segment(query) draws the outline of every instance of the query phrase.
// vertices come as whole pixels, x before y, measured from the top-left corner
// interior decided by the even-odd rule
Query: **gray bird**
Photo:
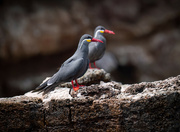
[[[51,78],[46,81],[38,86],[33,92],[38,92],[36,91],[43,92],[43,94],[45,94],[52,90],[57,86],[62,83],[71,81],[73,88],[76,92],[78,90],[80,85],[78,84],[76,79],[84,75],[88,68],[89,61],[88,56],[88,51],[89,51],[88,47],[90,42],[98,42],[103,43],[102,41],[94,38],[93,39],[91,35],[86,34],[82,36],[79,42],[78,47],[75,53],[68,59],[62,64],[58,72],[54,74]],[[73,81],[74,79],[77,84],[76,88],[73,83]]]
[[[105,52],[106,48],[106,40],[104,36],[103,37],[104,33],[115,34],[114,32],[106,29],[102,26],[97,26],[95,29],[94,34],[94,38],[98,39],[102,41],[103,41],[103,43],[95,42],[91,42],[89,46],[89,52],[88,57],[90,61],[89,66],[91,68],[92,68],[91,65],[91,63],[93,63],[95,67],[96,68],[97,68],[95,62],[96,61],[102,58]]]

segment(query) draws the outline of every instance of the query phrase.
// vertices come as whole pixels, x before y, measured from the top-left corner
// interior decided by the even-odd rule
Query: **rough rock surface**
[[[0,127],[1,131],[14,131],[12,130],[21,131],[19,130],[28,131],[128,131],[132,132],[153,131],[171,131],[176,132],[180,131],[180,76],[176,77],[172,77],[162,81],[150,82],[145,82],[137,84],[127,85],[123,85],[120,83],[112,81],[108,82],[104,82],[102,81],[97,84],[91,84],[90,86],[86,86],[80,89],[73,99],[69,94],[69,88],[64,88],[58,87],[47,95],[43,96],[40,94],[30,92],[23,95],[10,98],[0,98]]]

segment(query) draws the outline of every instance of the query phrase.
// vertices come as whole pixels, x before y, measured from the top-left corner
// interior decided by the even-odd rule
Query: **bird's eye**
[[[91,39],[90,35],[89,37],[88,35],[88,39]]]

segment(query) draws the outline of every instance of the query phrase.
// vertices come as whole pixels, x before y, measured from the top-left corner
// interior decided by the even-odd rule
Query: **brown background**
[[[166,78],[172,76],[177,76],[180,72],[180,18],[180,0],[120,0],[102,0],[96,1],[80,0],[72,1],[68,0],[40,1],[27,1],[19,0],[15,1],[7,0],[1,0],[0,3],[0,97],[11,96],[22,94],[36,87],[46,76],[51,76],[64,61],[73,54],[76,49],[80,36],[86,33],[93,35],[94,29],[96,26],[101,25],[115,32],[115,35],[105,35],[107,42],[107,52],[102,60],[97,63],[99,67],[101,67],[110,72],[114,80],[124,83],[134,83],[144,81],[152,81]]]

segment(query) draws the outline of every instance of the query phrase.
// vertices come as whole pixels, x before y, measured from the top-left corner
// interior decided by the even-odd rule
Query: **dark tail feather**
[[[43,92],[43,95],[48,94],[46,93],[50,93],[49,92],[54,90],[56,86],[60,85],[56,83],[51,85],[45,87],[45,88],[40,91]]]
[[[37,87],[36,89],[31,92],[37,92],[43,90],[47,85],[47,81]]]
[[[51,91],[55,89],[55,87],[59,85],[61,83],[55,83],[51,85],[47,85],[47,81],[45,82],[39,86],[34,90],[31,92],[38,92],[39,93],[43,92],[43,96],[44,95]]]

